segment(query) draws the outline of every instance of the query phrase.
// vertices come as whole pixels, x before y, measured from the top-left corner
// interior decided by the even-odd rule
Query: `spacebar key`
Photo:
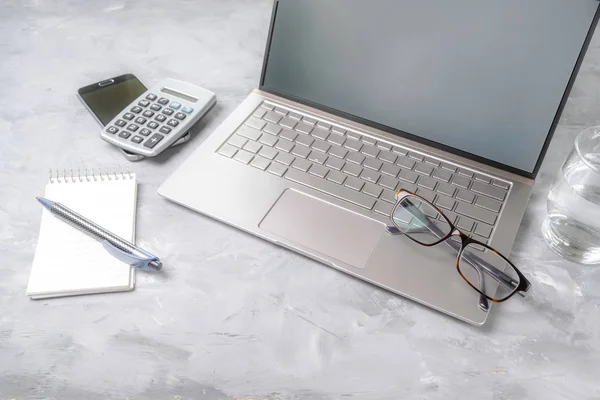
[[[325,193],[337,198],[348,201],[352,203],[371,210],[375,203],[375,199],[371,197],[355,191],[321,179],[294,169],[289,169],[284,176],[286,179]]]

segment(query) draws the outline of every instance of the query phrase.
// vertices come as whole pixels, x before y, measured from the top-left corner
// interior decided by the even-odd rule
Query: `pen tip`
[[[50,209],[54,204],[54,202],[44,198],[40,196],[36,197],[36,198],[46,209]]]

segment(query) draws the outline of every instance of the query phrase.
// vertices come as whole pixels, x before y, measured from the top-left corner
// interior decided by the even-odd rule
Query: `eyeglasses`
[[[520,271],[503,255],[496,250],[460,231],[447,217],[443,212],[430,202],[419,196],[401,188],[396,194],[397,202],[391,214],[392,226],[386,227],[389,234],[402,234],[418,244],[429,247],[445,242],[457,253],[456,265],[458,272],[465,281],[481,295],[479,306],[487,312],[488,307],[486,299],[497,303],[505,301],[517,293],[522,294],[530,289],[530,283]]]

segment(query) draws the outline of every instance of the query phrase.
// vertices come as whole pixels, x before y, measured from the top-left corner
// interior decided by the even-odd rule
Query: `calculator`
[[[180,138],[216,104],[216,95],[212,92],[192,84],[169,78],[164,80],[141,95],[128,106],[103,128],[101,135],[102,139],[127,151],[148,157],[156,156]]]

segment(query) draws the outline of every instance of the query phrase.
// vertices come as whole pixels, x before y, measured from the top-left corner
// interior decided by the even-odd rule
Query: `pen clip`
[[[118,248],[106,240],[102,240],[102,244],[105,250],[114,257],[123,262],[127,264],[136,268],[145,269],[150,269],[150,263],[154,261],[159,261],[158,257],[152,255],[148,253],[141,249],[136,249],[136,253],[129,253],[122,250]]]

